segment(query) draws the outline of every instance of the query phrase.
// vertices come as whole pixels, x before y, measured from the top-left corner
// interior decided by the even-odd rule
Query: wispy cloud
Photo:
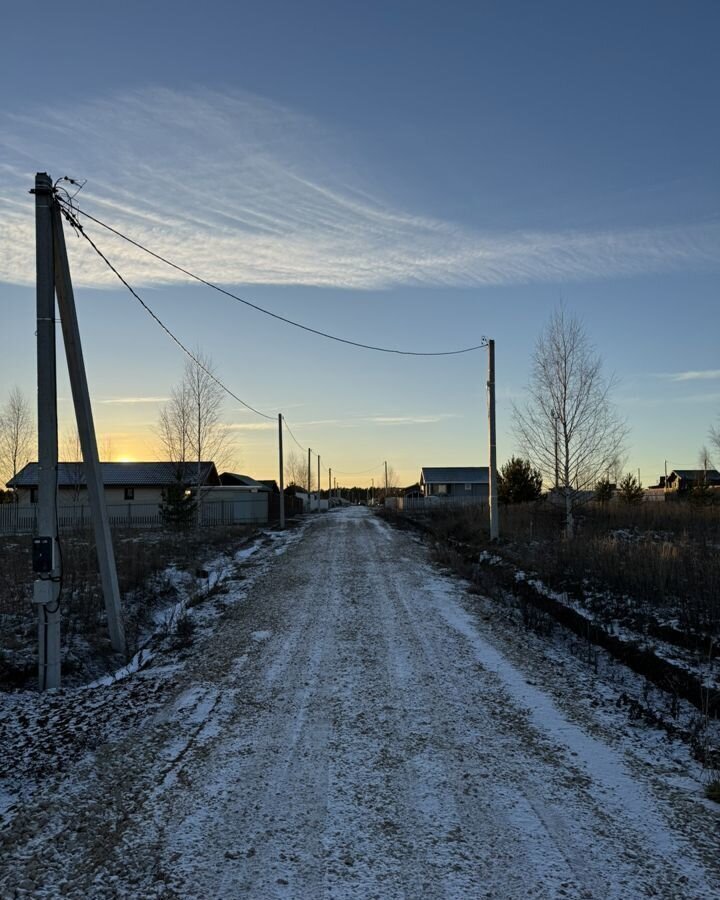
[[[70,110],[41,109],[0,118],[0,145],[5,162],[0,167],[0,280],[29,285],[34,279],[34,230],[32,201],[27,194],[34,171],[49,169],[55,177],[66,173],[89,181],[81,197],[89,212],[205,277],[226,284],[298,284],[370,289],[402,284],[451,285],[485,285],[597,278],[720,264],[720,223],[586,233],[578,231],[486,233],[397,208],[389,199],[372,195],[354,174],[349,151],[315,121],[251,95],[156,89],[123,94],[76,105]],[[186,278],[107,234],[94,232],[112,260],[139,286],[183,283]],[[73,275],[78,286],[116,285],[116,280],[86,246],[71,240]]]
[[[660,373],[658,377],[674,382],[717,380],[720,379],[720,369],[712,369],[710,370],[691,370],[672,373]]]
[[[102,404],[126,404],[130,405],[137,404],[154,404],[167,402],[169,398],[165,396],[130,396],[126,397],[117,397],[101,399],[98,402]]]
[[[277,430],[277,424],[270,422],[247,422],[245,423],[233,423],[224,425],[223,428],[228,431],[258,431]]]
[[[367,421],[379,425],[395,425],[399,426],[412,425],[435,424],[447,419],[456,417],[455,414],[438,414],[436,415],[398,416],[376,416],[368,418]]]

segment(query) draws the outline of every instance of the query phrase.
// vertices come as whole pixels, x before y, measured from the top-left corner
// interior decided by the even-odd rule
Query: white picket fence
[[[240,495],[232,500],[202,502],[201,515],[201,525],[206,526],[245,524],[265,524],[268,520],[268,502],[266,493],[249,493]],[[127,503],[107,506],[110,525],[115,528],[162,528],[164,524],[159,505],[154,504]],[[0,504],[0,534],[37,534],[37,505]],[[60,531],[70,531],[92,527],[92,514],[89,506],[84,503],[58,506],[58,525]]]

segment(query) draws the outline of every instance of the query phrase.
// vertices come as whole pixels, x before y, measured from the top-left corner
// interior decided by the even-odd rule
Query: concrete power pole
[[[285,514],[284,491],[284,471],[283,448],[283,427],[282,414],[278,414],[278,438],[279,460],[279,522],[281,530],[285,528]]]
[[[308,513],[311,509],[311,499],[310,497],[312,484],[311,483],[311,448],[308,448],[307,480]]]
[[[491,338],[488,342],[488,377],[487,386],[489,437],[489,502],[490,524],[490,540],[497,540],[499,536],[498,496],[497,487],[496,450],[495,382],[495,341]]]
[[[52,213],[54,248],[55,282],[76,419],[84,463],[84,471],[91,508],[102,588],[112,648],[119,653],[127,652],[121,613],[120,595],[104,490],[83,355],[59,205],[53,201]]]
[[[56,387],[55,298],[55,280],[53,254],[52,181],[46,173],[37,173],[35,181],[36,231],[36,278],[38,416],[38,537],[33,540],[33,568],[36,575],[33,590],[33,600],[38,612],[38,673],[40,690],[60,687],[61,678],[60,655],[60,581],[62,576],[57,527],[57,457],[58,453]]]

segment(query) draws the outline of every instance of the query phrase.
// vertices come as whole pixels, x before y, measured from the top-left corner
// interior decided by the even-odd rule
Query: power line
[[[237,301],[257,311],[284,323],[330,340],[359,348],[373,351],[406,356],[431,357],[460,355],[487,348],[487,340],[484,336],[480,344],[455,350],[426,352],[405,350],[372,345],[348,339],[319,330],[295,321],[262,307],[207,280],[152,250],[83,210],[73,206],[73,216],[82,215],[151,256],[192,279]],[[59,201],[64,207],[68,202],[58,197]]]
[[[274,421],[277,416],[264,413],[245,401],[229,388],[202,363],[198,358],[169,328],[141,297],[127,281],[88,235],[72,214],[61,204],[63,213],[72,227],[87,240],[94,250],[149,315],[182,351],[224,391],[230,396],[252,412],[266,419]],[[292,439],[303,453],[309,449],[303,446],[298,440],[290,427],[284,414],[281,419]],[[312,455],[319,456],[316,452],[311,450]]]
[[[267,414],[257,409],[245,401],[231,390],[201,362],[198,358],[164,323],[159,317],[138,294],[87,234],[81,225],[61,202],[60,207],[68,221],[75,230],[88,241],[94,250],[150,316],[163,330],[180,349],[224,391],[250,411],[268,420],[274,420],[276,416]]]
[[[295,443],[304,454],[309,448],[304,446],[298,441],[288,423],[284,415],[282,419],[284,426],[287,430],[291,437]]]
[[[368,469],[360,471],[354,471],[350,472],[337,470],[333,470],[336,474],[341,475],[361,475],[368,474],[375,471],[383,466],[385,463],[381,462],[376,465]]]
[[[67,201],[63,201],[56,195],[61,211],[73,229],[86,240],[97,254],[148,314],[181,350],[227,394],[253,413],[268,420],[274,421],[277,417],[258,410],[231,390],[211,371],[201,361],[168,327],[135,290],[90,237],[78,221],[76,215],[80,211],[74,205],[71,198]],[[485,346],[485,344],[464,350],[430,354],[371,347],[328,335],[287,320],[259,307],[255,307],[260,311],[309,331],[346,343],[367,348],[410,355],[426,356],[431,355],[450,355],[468,352]],[[380,463],[365,470],[351,472],[335,470],[337,475],[361,475],[375,471],[384,464]],[[309,448],[305,447],[299,442],[283,414],[282,422],[298,448],[305,453]],[[235,296],[188,272],[188,274],[205,284],[233,297]],[[86,213],[82,213],[89,218],[111,231],[115,230]],[[114,232],[131,243],[137,243],[118,232]],[[234,298],[252,306],[249,302],[238,298]],[[319,457],[317,452],[310,450],[312,455]],[[322,468],[327,472],[328,466],[321,464]],[[181,268],[167,261],[163,260],[176,268]],[[158,255],[148,250],[151,255]],[[141,249],[147,249],[138,244]]]

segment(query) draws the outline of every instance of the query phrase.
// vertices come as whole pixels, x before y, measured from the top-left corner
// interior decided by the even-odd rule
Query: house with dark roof
[[[242,487],[254,492],[273,492],[268,482],[259,481],[249,476],[243,474],[227,472],[223,472],[220,476],[220,484],[224,486],[233,487]]]
[[[720,487],[720,472],[713,469],[673,469],[664,480],[664,488],[666,492],[677,492],[682,493],[703,485],[710,487]]]
[[[105,492],[106,504],[111,505],[134,503],[141,504],[160,504],[163,490],[180,482],[190,490],[195,489],[199,481],[201,487],[219,485],[220,481],[215,464],[211,462],[187,463],[181,467],[171,462],[101,462],[100,466]],[[80,462],[59,462],[57,476],[59,505],[83,504],[88,502],[84,465]],[[16,492],[19,504],[31,504],[37,502],[39,466],[34,462],[27,465],[6,484]]]
[[[479,502],[487,502],[489,495],[489,472],[488,467],[422,467],[419,484],[425,498],[436,498],[440,500]]]

